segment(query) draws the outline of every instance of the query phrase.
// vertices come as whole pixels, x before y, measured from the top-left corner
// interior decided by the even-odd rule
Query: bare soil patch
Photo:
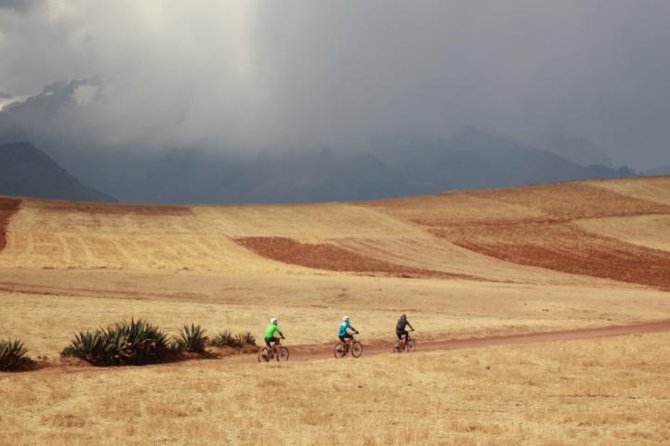
[[[380,273],[403,277],[430,277],[475,279],[474,277],[429,270],[400,265],[368,257],[331,244],[321,243],[303,243],[289,238],[279,237],[247,237],[235,239],[239,244],[262,256],[286,263],[324,270],[344,272],[373,273]]]
[[[125,204],[98,202],[84,202],[57,200],[48,200],[30,199],[29,204],[34,207],[53,212],[65,212],[69,213],[76,212],[84,213],[94,215],[100,214],[117,215],[130,214],[134,215],[161,216],[169,215],[174,216],[182,216],[191,215],[193,210],[188,206],[148,204]]]
[[[17,199],[0,197],[0,252],[6,245],[6,232],[9,220],[14,213],[18,210],[21,200]]]
[[[436,235],[443,237],[460,246],[497,258],[516,263],[542,267],[565,272],[607,278],[625,282],[635,283],[658,287],[664,289],[670,289],[670,253],[623,242],[619,240],[590,233],[571,223],[537,222],[538,223],[472,225],[433,229]]]

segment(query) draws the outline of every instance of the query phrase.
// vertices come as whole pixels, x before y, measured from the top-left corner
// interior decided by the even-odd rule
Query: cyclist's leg
[[[272,349],[272,343],[274,339],[275,338],[265,338],[264,340],[266,344],[266,346],[270,349]]]

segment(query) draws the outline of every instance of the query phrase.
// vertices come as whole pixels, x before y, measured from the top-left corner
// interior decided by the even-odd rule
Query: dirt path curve
[[[619,325],[571,330],[555,331],[536,333],[504,335],[484,337],[474,337],[462,339],[428,339],[424,340],[416,336],[417,352],[454,350],[460,349],[509,345],[518,345],[542,342],[562,341],[661,332],[670,332],[670,320],[661,320],[625,325]],[[221,367],[257,363],[257,355],[253,354],[230,355],[219,359],[191,360],[171,363],[142,366],[114,367],[110,368],[63,364],[56,362],[47,364],[32,373],[66,373],[99,372],[126,369],[159,367],[164,368],[174,367],[213,366]],[[286,344],[290,351],[289,362],[325,359],[334,359],[333,351],[335,342],[317,344],[297,345]],[[372,340],[360,339],[363,346],[363,357],[392,352],[393,340]]]
[[[458,349],[534,343],[540,342],[559,341],[583,339],[670,331],[670,320],[659,321],[572,330],[553,331],[538,333],[504,335],[485,337],[476,337],[461,339],[437,339],[423,340],[419,337],[415,337],[417,346],[416,352],[453,350]],[[333,352],[335,342],[323,344],[287,346],[290,350],[290,360],[301,361],[334,357]],[[363,346],[363,356],[373,355],[392,352],[393,341],[388,340],[370,340],[360,339]],[[238,361],[256,361],[256,358],[245,357],[230,358]]]
[[[459,339],[440,338],[436,339],[422,339],[416,335],[417,352],[454,350],[459,349],[511,345],[517,345],[542,342],[574,340],[594,338],[670,331],[670,320],[656,321],[632,324],[570,330],[552,331],[548,332],[478,337]],[[336,341],[326,343],[302,345],[294,345],[286,344],[290,351],[289,361],[303,361],[334,358],[333,352]],[[358,340],[363,344],[363,357],[387,353],[391,353],[394,340],[370,340],[362,338]],[[258,361],[256,355],[238,355],[224,358],[227,363],[254,363]]]

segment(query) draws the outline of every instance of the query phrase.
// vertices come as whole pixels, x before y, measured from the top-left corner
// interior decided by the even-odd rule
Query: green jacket
[[[279,330],[277,325],[270,323],[272,324],[269,324],[264,333],[264,338],[266,339],[270,339],[274,337],[275,332],[278,332],[280,336],[283,336],[282,332]]]

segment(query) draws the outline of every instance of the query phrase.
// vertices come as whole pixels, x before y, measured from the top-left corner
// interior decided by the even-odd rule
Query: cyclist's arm
[[[358,330],[357,330],[352,326],[350,324],[349,328],[357,334],[359,334]]]
[[[276,330],[277,332],[281,337],[282,338],[284,338],[284,336],[282,332],[278,329]]]
[[[407,325],[411,328],[410,329],[414,330],[413,326],[408,322],[407,321]]]

